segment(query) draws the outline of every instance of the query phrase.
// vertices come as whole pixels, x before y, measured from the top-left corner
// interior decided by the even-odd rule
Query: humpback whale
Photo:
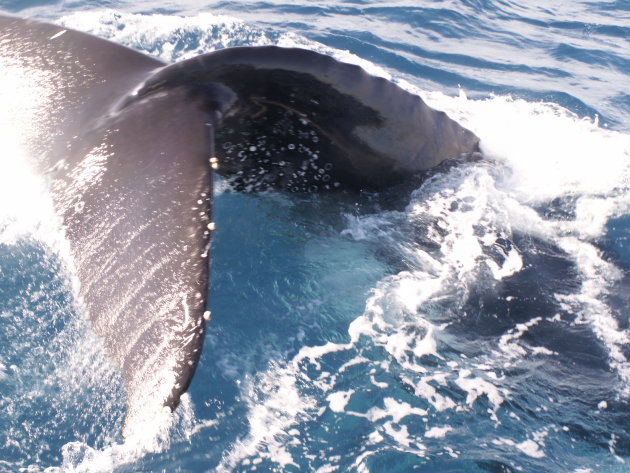
[[[74,269],[79,283],[77,298],[88,313],[93,330],[102,338],[106,352],[123,375],[127,396],[127,412],[123,435],[129,435],[136,420],[157,409],[175,409],[190,383],[199,359],[206,322],[210,317],[207,306],[210,239],[215,228],[212,219],[212,185],[215,172],[230,180],[234,189],[243,191],[276,190],[299,192],[333,192],[337,189],[377,189],[392,185],[452,158],[478,151],[478,137],[445,115],[387,80],[370,75],[360,68],[311,51],[270,46],[229,48],[168,65],[127,48],[87,34],[38,21],[0,16],[0,78],[31,92],[33,99],[9,110],[12,122],[24,128],[21,146],[27,151],[32,169],[45,178],[71,250]]]

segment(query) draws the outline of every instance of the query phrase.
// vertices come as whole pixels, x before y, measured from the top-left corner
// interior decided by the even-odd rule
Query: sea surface
[[[283,1],[117,0],[0,0],[2,12],[42,19],[86,31],[171,62],[229,46],[271,44],[312,49],[361,66],[412,91],[478,134],[485,159],[448,165],[409,192],[343,193],[335,196],[275,193],[241,194],[220,183],[214,191],[217,229],[212,245],[211,320],[200,366],[170,428],[134,443],[121,439],[125,393],[119,373],[111,366],[82,314],[77,313],[59,253],[64,244],[33,176],[27,173],[5,140],[0,140],[0,472],[270,472],[601,473],[630,471],[630,1],[426,0]],[[0,108],[16,98],[12,89],[2,86]]]

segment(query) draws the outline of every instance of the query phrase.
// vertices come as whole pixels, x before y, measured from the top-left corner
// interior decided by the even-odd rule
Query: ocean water
[[[75,305],[62,260],[67,247],[56,227],[45,192],[28,170],[0,126],[0,472],[440,472],[522,472],[601,473],[630,471],[630,1],[499,1],[435,1],[211,2],[187,0],[94,1],[0,0],[0,11],[47,20],[92,33],[171,62],[228,46],[268,44],[306,47],[361,66],[412,91],[474,131],[481,139],[484,160],[453,164],[434,173],[410,192],[344,193],[335,196],[273,193],[239,194],[220,183],[215,190],[215,218],[210,305],[213,314],[197,375],[169,427],[130,441],[121,439],[125,400],[123,383]],[[33,96],[16,85],[0,92],[3,109],[19,106]]]

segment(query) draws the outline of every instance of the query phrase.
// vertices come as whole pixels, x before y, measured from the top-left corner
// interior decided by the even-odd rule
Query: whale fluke
[[[0,78],[34,95],[25,106],[0,112],[0,124],[18,126],[22,146],[32,158],[31,166],[48,179],[52,197],[71,247],[74,266],[80,283],[79,296],[90,317],[94,331],[103,338],[106,351],[122,372],[128,396],[126,435],[132,432],[135,419],[164,406],[174,409],[190,383],[201,352],[207,312],[209,246],[212,232],[212,180],[215,170],[228,179],[236,190],[332,191],[338,188],[382,188],[437,165],[446,159],[478,150],[477,136],[387,80],[374,77],[357,67],[311,51],[268,46],[222,50],[170,65],[96,37],[41,22],[0,16]]]
[[[309,50],[262,46],[224,49],[168,66],[152,75],[137,92],[139,96],[146,96],[168,87],[210,84],[223,84],[233,95],[224,103],[225,114],[217,134],[217,152],[221,162],[220,174],[230,178],[239,188],[250,189],[326,190],[341,186],[345,188],[380,188],[397,183],[415,173],[433,168],[446,159],[478,150],[478,138],[446,115],[427,106],[420,97],[410,94],[386,79],[372,76],[358,66],[342,63],[330,57]]]

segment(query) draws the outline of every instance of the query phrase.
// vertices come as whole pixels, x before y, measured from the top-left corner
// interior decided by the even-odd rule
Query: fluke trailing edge
[[[0,78],[31,93],[26,103],[8,110],[13,125],[22,127],[20,144],[33,159],[31,165],[49,180],[52,197],[70,243],[80,286],[79,296],[88,312],[94,329],[103,339],[107,351],[123,373],[128,396],[127,430],[145,411],[166,406],[174,409],[191,381],[200,353],[207,314],[208,260],[211,225],[213,170],[232,180],[235,189],[256,190],[326,191],[341,188],[380,188],[428,169],[447,159],[478,150],[478,138],[445,115],[428,107],[423,101],[381,78],[371,77],[360,68],[308,50],[262,47],[225,49],[169,66],[131,50],[89,35],[40,22],[0,16]]]

